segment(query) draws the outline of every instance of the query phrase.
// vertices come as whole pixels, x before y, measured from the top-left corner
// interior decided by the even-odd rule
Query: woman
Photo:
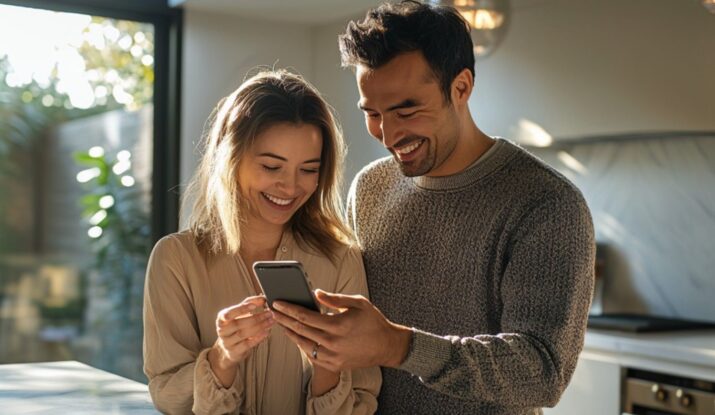
[[[299,77],[283,71],[261,73],[248,80],[219,104],[199,168],[190,188],[195,199],[188,230],[164,237],[154,248],[148,265],[144,302],[144,358],[151,396],[157,408],[166,413],[329,414],[375,412],[381,379],[378,367],[334,373],[313,364],[310,350],[301,351],[274,322],[250,265],[259,260],[300,260],[315,287],[328,291],[367,295],[363,264],[358,249],[351,245],[351,232],[340,220],[339,184],[344,144],[331,112],[316,90]]]

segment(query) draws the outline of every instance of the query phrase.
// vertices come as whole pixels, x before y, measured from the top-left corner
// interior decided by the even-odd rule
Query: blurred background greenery
[[[141,370],[141,309],[143,276],[151,244],[148,213],[151,157],[150,132],[154,74],[154,30],[150,24],[115,19],[0,5],[0,363],[76,359],[135,379],[144,380]]]

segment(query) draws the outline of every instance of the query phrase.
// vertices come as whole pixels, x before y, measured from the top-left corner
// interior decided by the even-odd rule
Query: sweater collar
[[[452,190],[464,187],[484,177],[500,167],[508,160],[515,151],[516,145],[500,137],[496,137],[492,147],[467,168],[460,172],[453,175],[438,177],[418,176],[412,178],[414,184],[418,187],[427,190]]]

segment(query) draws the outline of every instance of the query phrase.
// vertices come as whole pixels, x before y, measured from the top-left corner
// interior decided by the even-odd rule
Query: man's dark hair
[[[427,5],[416,1],[406,0],[399,3],[386,3],[369,11],[362,22],[351,21],[348,25],[345,33],[339,37],[339,45],[343,67],[363,65],[371,69],[379,68],[401,53],[418,51],[422,53],[439,83],[446,102],[451,102],[450,87],[453,80],[464,69],[470,69],[473,78],[475,62],[469,25],[453,7]]]

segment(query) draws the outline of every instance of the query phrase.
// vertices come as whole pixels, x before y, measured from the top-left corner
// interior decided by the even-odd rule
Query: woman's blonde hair
[[[241,245],[241,226],[246,221],[247,203],[242,196],[238,181],[239,164],[258,136],[268,128],[279,123],[308,124],[319,128],[322,138],[321,162],[317,189],[305,204],[298,209],[288,224],[298,243],[316,250],[333,259],[339,246],[352,243],[352,233],[342,220],[342,206],[339,192],[341,187],[342,165],[345,153],[345,146],[340,129],[330,108],[315,88],[301,77],[283,70],[262,71],[245,81],[237,90],[222,100],[214,111],[210,128],[204,139],[204,154],[187,191],[188,197],[195,197],[189,226],[204,254],[238,253]]]

